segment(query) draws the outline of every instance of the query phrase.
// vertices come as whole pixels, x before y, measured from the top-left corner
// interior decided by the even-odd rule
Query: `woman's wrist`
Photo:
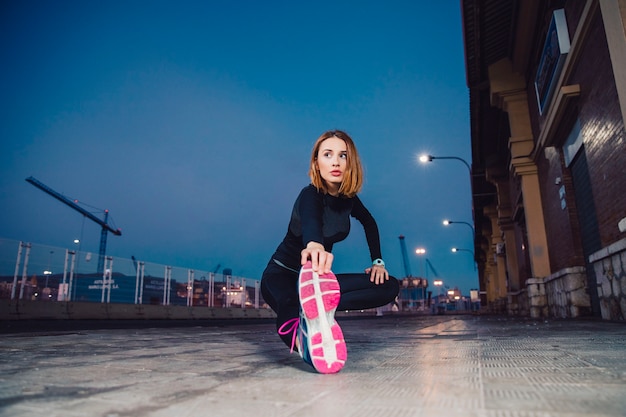
[[[311,241],[306,245],[306,249],[316,249],[325,250],[324,245],[318,242],[312,241]]]
[[[385,262],[380,258],[378,258],[374,260],[373,259],[372,266],[379,266],[384,268],[385,266]]]

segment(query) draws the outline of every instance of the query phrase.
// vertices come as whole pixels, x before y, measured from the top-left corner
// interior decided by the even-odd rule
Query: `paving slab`
[[[339,318],[348,346],[348,361],[341,373],[320,376],[280,342],[271,323],[267,321],[243,324],[207,323],[174,327],[152,326],[148,320],[131,327],[97,329],[68,322],[65,327],[58,322],[49,330],[4,332],[0,337],[0,416],[101,416],[105,417],[140,416],[328,416],[357,417],[476,416],[503,417],[626,416],[626,324],[591,320],[537,320],[490,316],[391,316],[362,318]]]

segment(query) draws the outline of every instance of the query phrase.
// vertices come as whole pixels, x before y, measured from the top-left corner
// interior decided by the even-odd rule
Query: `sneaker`
[[[307,343],[308,334],[306,328],[306,321],[303,320],[301,310],[299,317],[288,320],[279,327],[278,332],[279,335],[291,335],[292,337],[290,347],[290,354],[295,350],[306,363],[315,368],[312,362],[308,349],[302,349],[301,346],[307,346],[308,342]]]
[[[298,346],[298,342],[297,337],[298,337],[299,329],[300,318],[296,317],[288,320],[279,327],[277,331],[280,336],[288,335],[292,336],[290,348],[290,353],[293,353],[294,348],[299,352]]]
[[[300,270],[298,285],[301,310],[298,332],[298,350],[304,361],[310,364],[320,373],[336,373],[342,369],[347,359],[347,350],[342,331],[340,327],[335,320],[334,315],[340,300],[340,289],[338,281],[332,272],[320,275],[312,270],[311,262],[309,260]]]

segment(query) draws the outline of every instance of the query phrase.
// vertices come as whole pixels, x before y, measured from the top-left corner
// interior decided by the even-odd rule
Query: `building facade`
[[[461,0],[467,83],[469,89],[472,154],[472,182],[476,259],[483,305],[489,310],[533,317],[568,317],[595,316],[624,322],[626,315],[626,103],[626,0]]]

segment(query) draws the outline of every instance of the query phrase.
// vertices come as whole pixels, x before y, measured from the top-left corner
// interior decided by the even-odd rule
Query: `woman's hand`
[[[389,275],[387,271],[384,266],[380,265],[374,265],[374,266],[367,268],[365,271],[366,274],[370,274],[370,281],[377,285],[382,284],[389,279]]]
[[[301,265],[304,265],[310,258],[313,271],[324,274],[331,272],[333,257],[332,253],[326,251],[323,245],[317,242],[312,241],[307,244],[306,248],[301,251]]]

